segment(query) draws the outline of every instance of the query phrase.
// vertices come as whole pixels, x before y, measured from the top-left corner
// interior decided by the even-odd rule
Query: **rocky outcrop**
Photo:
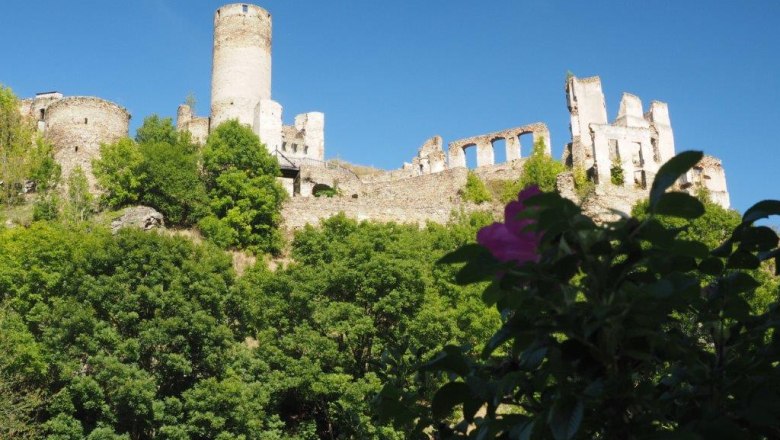
[[[144,206],[127,207],[123,212],[121,216],[112,221],[111,226],[112,233],[116,233],[123,228],[135,228],[147,231],[152,229],[164,227],[164,215],[152,208]]]

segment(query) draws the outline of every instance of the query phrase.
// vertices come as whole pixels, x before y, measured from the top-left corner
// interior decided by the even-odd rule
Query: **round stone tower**
[[[45,137],[53,144],[55,160],[61,165],[63,182],[78,165],[83,169],[92,189],[95,189],[95,179],[92,173],[92,159],[99,157],[101,144],[114,142],[123,137],[127,137],[130,116],[127,110],[114,103],[95,97],[83,97],[76,96],[62,98],[51,104],[45,110]]]
[[[214,21],[214,29],[211,104],[211,129],[230,119],[238,119],[242,124],[252,125],[261,99],[271,99],[271,38],[272,32],[271,15],[265,9],[250,4],[238,3],[223,6],[216,10]]]

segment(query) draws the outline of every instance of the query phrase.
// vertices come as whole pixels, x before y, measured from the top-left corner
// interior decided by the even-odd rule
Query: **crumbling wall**
[[[412,168],[415,173],[419,175],[424,174],[428,174],[440,172],[446,169],[446,155],[442,148],[443,141],[442,137],[437,135],[429,139],[418,149],[418,153],[408,168]]]
[[[254,130],[269,152],[273,153],[281,149],[282,143],[282,106],[278,102],[268,99],[261,99],[256,110]]]
[[[45,114],[45,137],[53,143],[55,160],[61,165],[63,181],[78,165],[84,170],[92,190],[96,189],[96,182],[92,172],[92,159],[99,157],[99,148],[102,143],[111,143],[127,136],[130,116],[127,110],[111,102],[95,97],[67,97],[58,100],[47,107]]]
[[[330,167],[326,166],[301,164],[299,173],[296,196],[303,197],[311,197],[313,194],[313,190],[316,185],[325,185],[331,188],[336,189],[344,196],[350,197],[360,192],[363,184],[359,178],[351,171],[345,168],[333,166]]]
[[[543,122],[532,124],[457,140],[449,143],[448,151],[450,168],[467,167],[465,149],[473,147],[477,149],[477,167],[495,165],[495,158],[493,142],[499,139],[505,139],[507,162],[522,158],[521,150],[520,137],[530,133],[535,144],[540,137],[545,140],[546,152],[549,156],[551,149],[551,145],[549,129]]]
[[[345,194],[340,197],[329,198],[325,197],[311,198],[296,197],[285,202],[282,212],[285,228],[296,229],[308,224],[316,225],[322,220],[342,212],[350,218],[383,222],[412,223],[422,225],[429,221],[443,223],[449,220],[452,212],[461,209],[466,211],[491,209],[492,206],[464,204],[458,191],[466,185],[467,169],[455,169],[432,174],[385,182],[365,183],[355,197]]]
[[[201,145],[205,143],[209,133],[209,119],[205,117],[200,117],[194,116],[192,108],[188,104],[183,104],[178,107],[176,124],[177,130],[182,131],[189,132],[193,141],[194,142]]]
[[[709,194],[711,200],[724,208],[730,208],[730,198],[727,186],[725,172],[723,168],[721,160],[711,156],[704,156],[701,161],[697,164],[683,176],[680,183],[681,188],[694,195],[700,188],[704,188]]]
[[[674,140],[669,118],[668,107],[665,103],[654,101],[647,113],[643,113],[643,107],[640,98],[628,93],[623,93],[616,121],[611,124],[607,123],[606,105],[599,76],[581,79],[573,76],[568,78],[566,88],[567,100],[571,117],[571,143],[567,145],[564,154],[564,162],[571,167],[581,167],[592,175],[597,184],[604,185],[610,183],[613,164],[617,164],[622,168],[624,179],[624,186],[645,188],[653,180],[660,165],[674,155]]]

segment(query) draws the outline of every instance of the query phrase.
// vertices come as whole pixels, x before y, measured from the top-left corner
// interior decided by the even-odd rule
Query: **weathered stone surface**
[[[129,207],[124,209],[121,216],[112,221],[111,226],[112,233],[116,233],[123,228],[135,228],[147,231],[152,229],[164,227],[164,219],[162,214],[151,207],[140,206]]]
[[[84,170],[92,191],[96,193],[96,180],[92,173],[92,160],[99,157],[100,144],[112,143],[128,135],[130,115],[127,110],[111,102],[99,98],[73,96],[59,99],[52,102],[45,108],[43,131],[45,137],[52,142],[55,151],[54,158],[61,165],[63,182],[77,166]]]
[[[549,131],[545,123],[532,124],[457,140],[449,143],[449,168],[466,167],[465,149],[473,147],[477,148],[477,167],[494,165],[494,155],[493,142],[499,139],[506,139],[506,157],[508,162],[522,157],[520,140],[521,136],[528,134],[532,135],[532,142],[535,143],[540,137],[544,139],[547,150],[546,153],[550,155],[551,143]],[[530,155],[531,144],[527,153]]]

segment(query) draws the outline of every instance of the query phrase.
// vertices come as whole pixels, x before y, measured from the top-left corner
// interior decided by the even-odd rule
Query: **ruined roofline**
[[[49,109],[71,104],[74,102],[82,101],[99,103],[108,105],[123,112],[127,114],[129,120],[132,117],[130,112],[124,107],[111,101],[101,98],[93,96],[66,96],[50,104],[47,108]]]
[[[518,136],[524,134],[541,133],[546,134],[550,131],[544,122],[538,122],[526,125],[483,134],[460,139],[449,142],[448,145],[450,148],[479,143],[485,141],[491,141],[504,138]]]
[[[573,75],[572,79],[582,83],[590,83],[601,82],[600,77],[601,76],[593,76],[581,78],[574,76]]]
[[[222,13],[227,12],[227,13],[234,12],[243,13],[243,7],[246,6],[248,10],[253,10],[257,12],[266,14],[268,18],[271,17],[270,12],[264,8],[254,4],[250,3],[229,3],[218,7],[215,11],[215,16],[221,16]]]

